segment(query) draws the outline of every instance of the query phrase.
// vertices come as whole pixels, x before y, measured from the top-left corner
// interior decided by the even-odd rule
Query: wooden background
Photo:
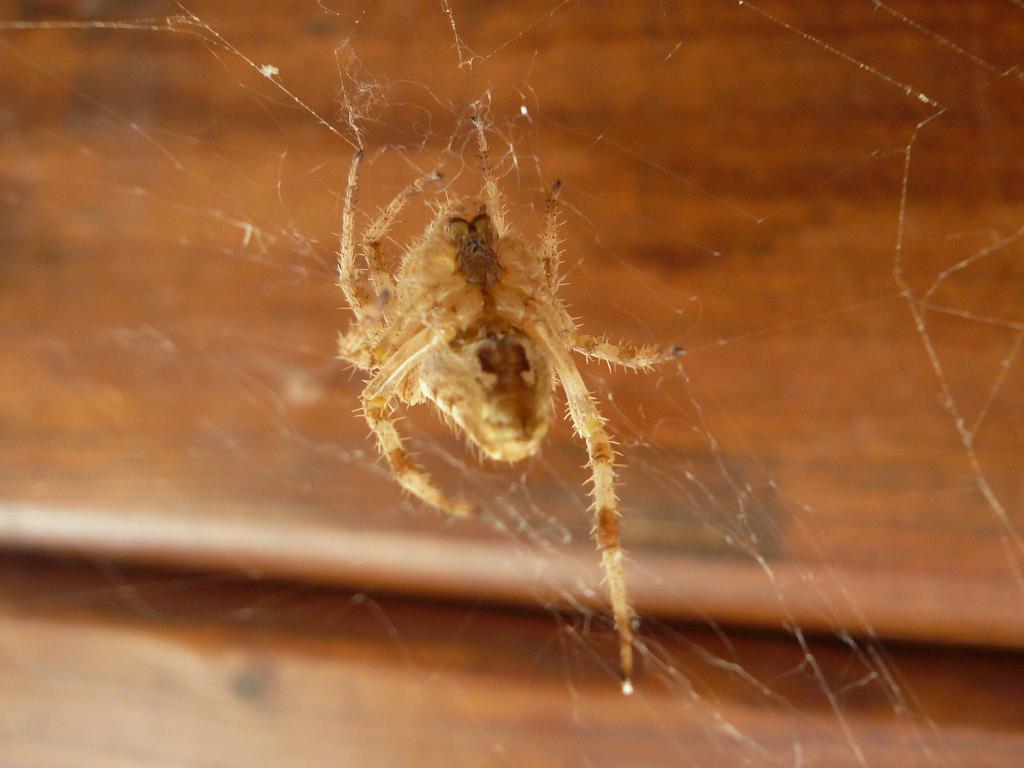
[[[1024,81],[1024,12],[1012,2],[923,3],[703,2],[580,3],[306,2],[188,4],[201,25],[172,2],[54,2],[0,3],[0,535],[3,560],[0,765],[520,765],[1020,765],[1024,760],[1023,662],[1024,316]],[[439,482],[486,508],[481,521],[453,524],[401,498],[353,412],[360,382],[333,359],[332,341],[347,320],[332,276],[339,207],[353,136],[343,104],[354,104],[370,151],[359,206],[368,215],[418,173],[440,167],[451,193],[476,188],[466,115],[475,100],[487,105],[495,152],[518,227],[534,236],[547,185],[565,180],[567,300],[590,332],[684,345],[682,364],[641,378],[592,366],[586,372],[621,444],[630,586],[646,624],[640,695],[627,703],[615,693],[611,632],[579,607],[603,602],[597,556],[587,538],[584,453],[564,423],[556,426],[540,459],[512,468],[482,466],[426,411],[402,423]],[[396,233],[395,247],[427,221],[416,205]],[[86,23],[87,29],[17,28],[17,21]],[[106,19],[134,22],[142,29],[96,29]],[[287,93],[256,71],[273,64]]]

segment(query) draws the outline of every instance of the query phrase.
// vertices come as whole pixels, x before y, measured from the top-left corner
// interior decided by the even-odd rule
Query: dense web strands
[[[600,737],[616,723],[629,725],[666,764],[775,766],[1014,765],[1023,748],[1014,734],[980,763],[971,752],[974,723],[928,708],[922,680],[893,661],[890,638],[1020,647],[1024,640],[1024,573],[1020,473],[1024,436],[1024,208],[1024,83],[1012,41],[1024,39],[1024,6],[1012,0],[941,9],[927,3],[669,2],[623,6],[540,0],[516,8],[451,0],[281,3],[256,20],[213,0],[140,17],[118,5],[0,19],[3,119],[0,226],[11,253],[0,289],[0,364],[11,393],[0,400],[0,423],[10,424],[0,519],[3,543],[71,540],[104,563],[124,551],[281,577],[314,576],[350,587],[399,650],[415,626],[377,606],[373,590],[458,597],[468,603],[443,657],[488,668],[505,642],[518,646],[523,691],[571,736],[574,765],[643,764],[646,751],[613,759]],[[550,637],[475,640],[470,624],[489,602],[523,604],[550,618]],[[468,702],[478,681],[433,659],[403,668],[424,698]],[[531,764],[533,754],[475,711],[478,745],[510,765]],[[779,633],[776,667],[758,658],[738,624]],[[142,614],[153,610],[109,567],[110,591]],[[104,523],[121,537],[117,546],[79,540]],[[688,619],[702,634],[697,642],[667,619]],[[90,288],[92,269],[115,289]],[[86,447],[107,457],[87,469]]]

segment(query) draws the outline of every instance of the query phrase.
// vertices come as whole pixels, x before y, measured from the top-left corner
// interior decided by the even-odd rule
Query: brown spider
[[[480,119],[473,119],[484,184],[478,201],[443,203],[422,236],[405,251],[395,277],[386,271],[381,243],[407,203],[438,175],[424,177],[409,185],[379,214],[362,235],[358,251],[366,263],[373,296],[362,287],[355,263],[354,206],[362,151],[354,157],[344,202],[339,260],[340,287],[355,317],[350,329],[339,337],[339,357],[371,373],[361,397],[363,412],[395,479],[405,490],[431,506],[457,516],[471,515],[469,504],[448,498],[408,456],[394,425],[393,411],[398,404],[414,405],[428,399],[490,459],[516,462],[537,452],[551,422],[553,383],[560,382],[577,435],[586,442],[591,472],[595,540],[601,552],[618,634],[623,692],[631,694],[633,613],[626,589],[620,543],[620,515],[615,491],[614,450],[599,410],[570,352],[642,371],[681,354],[679,347],[663,352],[654,347],[612,343],[581,333],[556,294],[559,282],[558,196],[561,182],[556,182],[547,203],[544,233],[536,250],[509,228]]]

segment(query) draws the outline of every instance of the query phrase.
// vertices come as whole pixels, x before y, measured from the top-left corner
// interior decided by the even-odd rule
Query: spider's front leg
[[[365,311],[370,302],[370,298],[358,283],[355,262],[354,230],[355,202],[358,189],[358,171],[365,153],[361,150],[355,154],[349,171],[342,213],[341,231],[338,255],[338,271],[339,285],[358,322],[362,320]]]
[[[538,250],[539,257],[543,265],[548,287],[553,295],[557,290],[559,278],[559,270],[561,261],[559,231],[559,197],[562,185],[561,180],[556,180],[545,204],[545,224]]]
[[[441,179],[441,175],[435,171],[416,180],[399,193],[379,214],[361,236],[359,252],[367,264],[371,283],[378,298],[393,293],[393,284],[384,262],[382,241],[408,203],[430,183]],[[358,321],[370,307],[372,300],[357,280],[355,233],[355,206],[358,190],[358,174],[365,152],[361,149],[353,158],[348,177],[342,216],[342,227],[338,258],[339,284]]]
[[[365,231],[361,238],[360,251],[368,265],[371,283],[379,296],[394,292],[394,285],[385,263],[383,251],[383,240],[409,202],[430,183],[440,181],[442,177],[439,172],[435,171],[417,179],[400,192],[378,215]]]
[[[476,135],[478,156],[480,161],[483,180],[482,196],[487,207],[487,213],[494,224],[499,236],[504,236],[509,232],[505,214],[504,199],[498,187],[482,120],[479,115],[473,115],[471,119]]]

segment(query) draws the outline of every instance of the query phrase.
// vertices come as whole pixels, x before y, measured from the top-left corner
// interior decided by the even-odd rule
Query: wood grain
[[[819,685],[801,666],[802,652],[788,638],[734,634],[728,644],[708,629],[660,627],[649,636],[687,677],[666,676],[649,667],[632,699],[618,694],[614,669],[585,650],[593,640],[585,634],[579,639],[541,615],[419,603],[286,584],[191,577],[156,571],[98,569],[82,563],[55,563],[7,556],[0,561],[0,756],[5,766],[77,768],[155,766],[476,766],[482,764],[548,766],[792,765],[794,752],[808,765],[857,766],[854,743],[866,765],[902,767],[945,764],[1008,768],[1024,761],[1024,705],[1019,695],[1022,659],[1007,654],[889,646],[886,661],[899,669],[903,714],[879,682],[864,678],[856,657],[842,643],[813,641],[810,646],[849,729],[845,735]]]
[[[205,31],[0,30],[0,244],[0,541],[16,547],[82,551],[120,559],[341,582],[353,587],[526,604],[586,596],[601,574],[588,537],[582,449],[561,426],[540,459],[518,468],[481,466],[428,414],[410,414],[412,443],[444,485],[489,508],[478,523],[452,525],[400,499],[353,412],[360,384],[333,359],[334,336],[347,320],[331,275],[340,196],[351,150],[339,111],[341,89],[362,101],[370,155],[359,207],[369,215],[420,170],[441,167],[451,191],[471,191],[477,183],[465,117],[473,100],[489,98],[496,151],[518,225],[533,235],[549,180],[565,179],[567,299],[589,331],[686,346],[684,365],[644,378],[592,368],[587,372],[621,442],[631,585],[642,614],[779,627],[1021,647],[1024,641],[1020,578],[1024,390],[1019,349],[1024,313],[1020,210],[1024,194],[1024,109],[1018,72],[1024,16],[1009,2],[820,5],[814,2],[585,4],[452,2],[461,49],[440,3],[339,4],[339,16],[296,0],[245,13],[222,1],[188,6],[256,65],[276,65],[281,82],[340,132],[333,133]],[[87,19],[160,19],[180,12],[173,3],[110,3]],[[82,19],[78,3],[5,3],[3,18]],[[999,508],[986,499],[945,397],[977,431],[972,447]],[[895,278],[896,258],[916,301],[929,294],[927,347]],[[424,226],[421,208],[395,233],[398,243]],[[971,266],[935,279],[965,258]]]

